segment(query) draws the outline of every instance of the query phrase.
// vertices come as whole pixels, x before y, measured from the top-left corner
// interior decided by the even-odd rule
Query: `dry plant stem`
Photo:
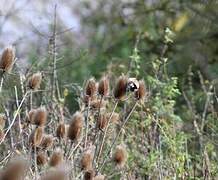
[[[27,95],[28,95],[29,92],[27,91],[23,97],[16,111],[15,112],[13,119],[8,128],[1,140],[0,143],[1,145],[5,139],[5,138],[9,132],[13,125],[16,119],[23,104],[25,100]]]
[[[98,162],[102,152],[105,140],[109,126],[113,115],[117,106],[119,101],[117,99],[114,106],[114,107],[111,113],[106,127],[104,131],[103,137],[99,150],[96,161],[97,164]]]
[[[37,180],[38,176],[38,172],[37,163],[37,159],[36,146],[34,146],[34,159],[35,173],[35,179]]]
[[[89,115],[90,103],[90,99],[88,102],[87,112],[86,119],[86,124],[85,133],[85,137],[84,148],[88,147],[87,146],[88,130],[89,130]]]
[[[131,115],[134,111],[137,105],[137,101],[136,101],[128,115],[125,119],[122,125],[121,126],[119,131],[113,141],[108,151],[105,156],[102,164],[98,171],[99,172],[101,171],[105,164],[113,148],[113,147],[115,144],[123,128],[131,116]]]
[[[68,160],[70,160],[73,154],[77,149],[81,143],[83,141],[79,141],[72,151],[70,153],[68,157]]]
[[[4,74],[2,74],[0,85],[0,92],[1,94],[2,90],[4,79]]]

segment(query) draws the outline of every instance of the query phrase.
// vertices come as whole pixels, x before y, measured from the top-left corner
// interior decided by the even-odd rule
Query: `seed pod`
[[[121,76],[120,76],[116,84],[114,91],[114,95],[115,99],[120,100],[124,100],[125,98],[127,88],[127,84],[128,80],[127,82],[127,77],[123,75]]]
[[[142,101],[142,99],[143,101],[146,95],[145,85],[143,80],[140,80],[139,82],[139,86],[138,91],[135,92],[135,96],[137,99]]]
[[[46,164],[47,162],[47,155],[45,153],[41,152],[39,154],[38,152],[37,159],[37,165],[42,166]]]
[[[35,122],[34,118],[35,120],[36,109],[33,109],[29,111],[27,117],[27,122],[32,123],[30,124],[35,124],[34,120]]]
[[[92,97],[96,95],[97,91],[97,86],[96,82],[94,78],[92,78],[88,80],[86,84],[85,91],[85,95],[89,97]]]
[[[28,166],[27,162],[23,159],[19,158],[15,158],[14,160],[13,158],[2,172],[0,178],[2,180],[17,180],[24,179],[24,177],[27,171],[28,167]]]
[[[40,88],[41,83],[42,79],[42,74],[39,72],[35,73],[29,78],[29,86],[32,90],[36,90]]]
[[[44,126],[46,124],[47,120],[47,112],[45,108],[43,107],[41,107],[37,109],[34,116],[34,124],[38,126]]]
[[[66,130],[65,125],[62,121],[61,123],[59,123],[56,130],[56,134],[58,138],[64,138],[66,134]]]
[[[93,155],[91,151],[92,150],[89,150],[83,154],[81,161],[81,169],[84,170],[88,170],[92,169],[92,165]]]
[[[44,135],[41,142],[40,146],[44,149],[48,149],[52,147],[53,145],[53,136],[51,135]]]
[[[102,130],[107,126],[108,120],[107,116],[105,114],[101,114],[103,115],[100,115],[98,119],[97,126],[99,130]]]
[[[63,154],[60,150],[56,150],[55,153],[54,151],[50,159],[49,164],[51,167],[56,167],[62,163],[63,161]]]
[[[9,72],[10,72],[13,66],[15,58],[15,49],[11,46],[10,46],[6,48],[5,49],[3,52],[0,62],[0,69],[4,70],[3,71],[8,73]]]
[[[95,174],[94,170],[90,169],[90,170],[85,171],[84,176],[84,180],[93,180]]]
[[[67,177],[68,175],[66,171],[62,169],[58,168],[54,169],[56,170],[53,169],[47,172],[43,175],[42,176],[40,180],[67,180]]]
[[[109,93],[109,81],[107,77],[104,77],[100,80],[98,88],[98,93],[102,96],[107,96]]]
[[[4,115],[2,114],[0,114],[0,130],[3,130],[5,126],[5,119],[6,119]]]
[[[39,146],[41,143],[43,136],[43,134],[44,132],[42,127],[38,127],[34,129],[29,138],[29,142],[31,146]]]
[[[95,176],[93,180],[105,180],[105,176],[103,175],[99,175]]]
[[[84,119],[83,115],[79,112],[77,112],[73,115],[72,120],[69,126],[68,133],[68,138],[73,141],[74,141],[78,139],[81,133]]]
[[[123,167],[127,159],[127,154],[125,149],[123,145],[118,145],[116,148],[113,158],[114,163],[118,166],[121,167]]]

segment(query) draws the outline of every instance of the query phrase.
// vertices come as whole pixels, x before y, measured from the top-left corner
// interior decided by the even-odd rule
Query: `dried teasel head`
[[[92,97],[96,95],[97,93],[97,84],[94,78],[92,78],[88,80],[85,87],[85,96]]]
[[[56,132],[56,136],[59,138],[65,138],[66,134],[66,127],[64,123],[62,122],[60,122],[57,127]]]
[[[119,113],[114,112],[112,115],[111,120],[111,122],[115,124],[119,123],[120,117]],[[111,115],[111,113],[106,113],[106,118],[109,119]]]
[[[5,115],[1,114],[0,115],[0,130],[3,130],[5,126],[5,123],[6,119]]]
[[[17,158],[12,158],[11,160],[6,167],[2,172],[0,176],[0,179],[3,180],[17,180],[24,179],[26,173],[28,168],[28,163],[24,159],[20,157],[15,157]]]
[[[81,160],[80,164],[81,162],[81,169],[84,170],[88,170],[92,169],[92,166],[93,154],[91,150],[87,150],[82,156]]]
[[[103,130],[107,125],[108,122],[108,118],[106,114],[101,114],[98,119],[97,126],[99,130]]]
[[[49,171],[42,175],[43,176],[39,179],[41,180],[67,180],[68,174],[64,168],[58,168],[50,170]]]
[[[103,77],[100,81],[98,87],[98,93],[103,97],[108,95],[109,93],[109,79],[107,77]]]
[[[73,116],[69,126],[68,133],[68,138],[73,141],[78,140],[79,137],[81,133],[84,119],[83,115],[80,112],[76,112]]]
[[[40,88],[41,83],[42,79],[42,75],[41,72],[36,72],[38,73],[34,73],[29,79],[28,84],[29,88],[33,89],[31,90],[36,90]]]
[[[36,161],[37,159],[37,164],[38,166],[42,166],[46,164],[48,159],[46,154],[44,152],[40,152],[37,154]]]
[[[135,93],[135,97],[138,99],[136,100],[140,100],[143,101],[146,95],[146,90],[145,85],[143,80],[140,80],[139,83],[139,87],[137,91]]]
[[[84,176],[84,180],[93,180],[93,179],[95,175],[95,171],[92,169],[85,171]]]
[[[93,179],[94,180],[105,180],[105,176],[100,174],[100,175],[95,176]]]
[[[122,75],[123,76],[120,76],[116,84],[114,91],[114,95],[115,99],[120,100],[124,100],[125,98],[127,87],[128,80],[126,76]]]
[[[46,124],[47,120],[47,112],[45,108],[46,107],[41,107],[37,109],[36,109],[35,113],[33,117],[34,117],[34,124],[38,126],[44,126]]]
[[[118,145],[116,148],[115,152],[113,156],[113,160],[116,166],[121,167],[123,167],[125,164],[127,160],[127,153],[124,145]]]
[[[36,109],[33,109],[29,111],[27,115],[26,119],[28,123],[35,124],[34,120],[36,112]]]
[[[31,146],[39,146],[41,143],[43,137],[44,129],[41,127],[36,127],[31,134],[29,138],[29,142]]]
[[[44,149],[48,149],[52,147],[53,145],[53,136],[51,135],[44,135],[41,142],[40,146]]]
[[[13,66],[15,59],[15,49],[11,46],[8,47],[4,49],[6,50],[3,51],[2,56],[0,62],[0,69],[4,70],[2,71],[4,72],[8,72],[6,73],[10,72]]]
[[[51,156],[49,161],[49,165],[52,167],[56,167],[60,165],[63,161],[63,154],[60,149],[58,149],[54,151]]]

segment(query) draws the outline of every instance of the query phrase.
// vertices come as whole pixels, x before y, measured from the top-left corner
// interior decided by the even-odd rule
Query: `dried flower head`
[[[5,126],[6,117],[2,114],[0,114],[0,130],[3,130]]]
[[[50,170],[43,175],[42,176],[40,180],[67,180],[67,176],[68,176],[67,172],[62,168],[63,169],[57,168],[55,169]]]
[[[13,66],[15,58],[15,49],[11,46],[10,46],[6,48],[5,49],[3,52],[0,62],[0,69],[1,69],[5,72],[10,72]]]
[[[83,115],[79,112],[77,112],[73,115],[72,120],[70,123],[68,131],[68,138],[73,141],[78,139],[82,130],[83,123],[84,119]]]
[[[120,167],[123,167],[127,159],[127,153],[125,147],[122,145],[118,145],[116,148],[115,152],[113,156],[113,160],[116,165]]]
[[[93,154],[91,150],[86,151],[82,156],[81,161],[81,169],[84,170],[88,170],[92,169],[92,166]]]
[[[44,126],[46,124],[47,120],[47,112],[45,108],[43,107],[39,107],[41,108],[36,109],[36,111],[33,117],[34,117],[34,124],[38,126]]]
[[[105,176],[100,174],[100,175],[95,176],[93,180],[105,180]]]
[[[97,86],[96,82],[94,78],[92,78],[88,80],[86,84],[85,91],[85,95],[89,97],[92,97],[96,95],[97,91]]]
[[[112,115],[111,120],[111,122],[115,124],[119,123],[120,116],[119,113],[114,112]],[[107,113],[106,116],[107,119],[109,119],[111,115],[111,113]]]
[[[100,115],[98,119],[97,126],[99,130],[102,130],[107,126],[108,120],[107,116],[105,114],[101,114],[103,115]]]
[[[146,96],[146,92],[145,85],[143,80],[140,80],[139,83],[139,87],[137,91],[135,93],[135,97],[139,100],[144,100],[145,96]]]
[[[93,169],[91,169],[86,171],[85,170],[84,176],[84,180],[93,180],[95,173]]]
[[[29,138],[29,142],[31,146],[39,146],[41,143],[43,137],[44,129],[42,127],[38,127],[34,129]]]
[[[57,137],[60,138],[64,138],[66,134],[66,128],[64,123],[62,122],[60,122],[57,127],[56,132]]]
[[[22,158],[17,158],[19,157],[12,159],[6,167],[2,172],[0,178],[2,180],[19,180],[24,179],[26,173],[28,168],[28,163]]]
[[[120,100],[124,100],[125,98],[127,88],[127,84],[128,80],[126,76],[122,75],[123,76],[120,76],[116,84],[114,91],[114,95],[115,99]]]
[[[42,79],[42,75],[41,72],[36,72],[38,73],[34,73],[29,79],[29,87],[34,90],[36,90],[40,88],[41,83]]]
[[[107,77],[104,77],[100,80],[98,88],[98,93],[102,96],[107,96],[109,93],[109,81]]]
[[[48,149],[52,147],[53,145],[53,136],[51,135],[44,135],[41,142],[40,146],[44,149]]]
[[[54,151],[50,159],[49,164],[51,167],[55,167],[59,165],[63,162],[63,153],[58,149],[59,150],[55,150],[55,153]]]
[[[36,157],[37,161],[37,165],[42,166],[46,164],[47,162],[47,158],[48,160],[47,155],[43,152],[41,152],[37,154],[37,159]]]
[[[28,122],[32,124],[35,124],[34,120],[36,112],[36,109],[33,109],[29,111],[27,117],[26,116],[27,122]]]

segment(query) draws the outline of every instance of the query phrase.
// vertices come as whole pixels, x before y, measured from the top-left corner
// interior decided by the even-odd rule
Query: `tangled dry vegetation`
[[[128,173],[125,167],[128,156],[128,147],[120,138],[122,135],[126,124],[131,118],[131,114],[145,101],[146,93],[144,81],[122,75],[117,80],[117,82],[111,82],[110,77],[106,76],[102,77],[98,82],[93,78],[87,80],[79,98],[80,109],[76,112],[70,112],[61,100],[64,93],[61,94],[56,76],[56,72],[52,71],[51,76],[45,77],[45,72],[29,72],[25,75],[17,71],[19,81],[18,82],[19,86],[14,86],[15,91],[14,100],[6,103],[3,106],[4,110],[0,117],[0,139],[1,165],[0,180],[7,180],[33,179],[50,180],[80,179],[91,180],[100,180],[113,178],[113,173],[120,173],[123,179],[128,179]],[[4,95],[4,85],[7,78],[13,72],[13,68],[16,64],[15,51],[13,47],[9,47],[4,50],[0,61],[1,75],[1,86],[0,93]],[[104,170],[109,165],[113,167],[111,174],[105,174]],[[121,111],[118,107],[121,102],[125,105],[125,111]],[[125,104],[127,100],[129,104]]]

